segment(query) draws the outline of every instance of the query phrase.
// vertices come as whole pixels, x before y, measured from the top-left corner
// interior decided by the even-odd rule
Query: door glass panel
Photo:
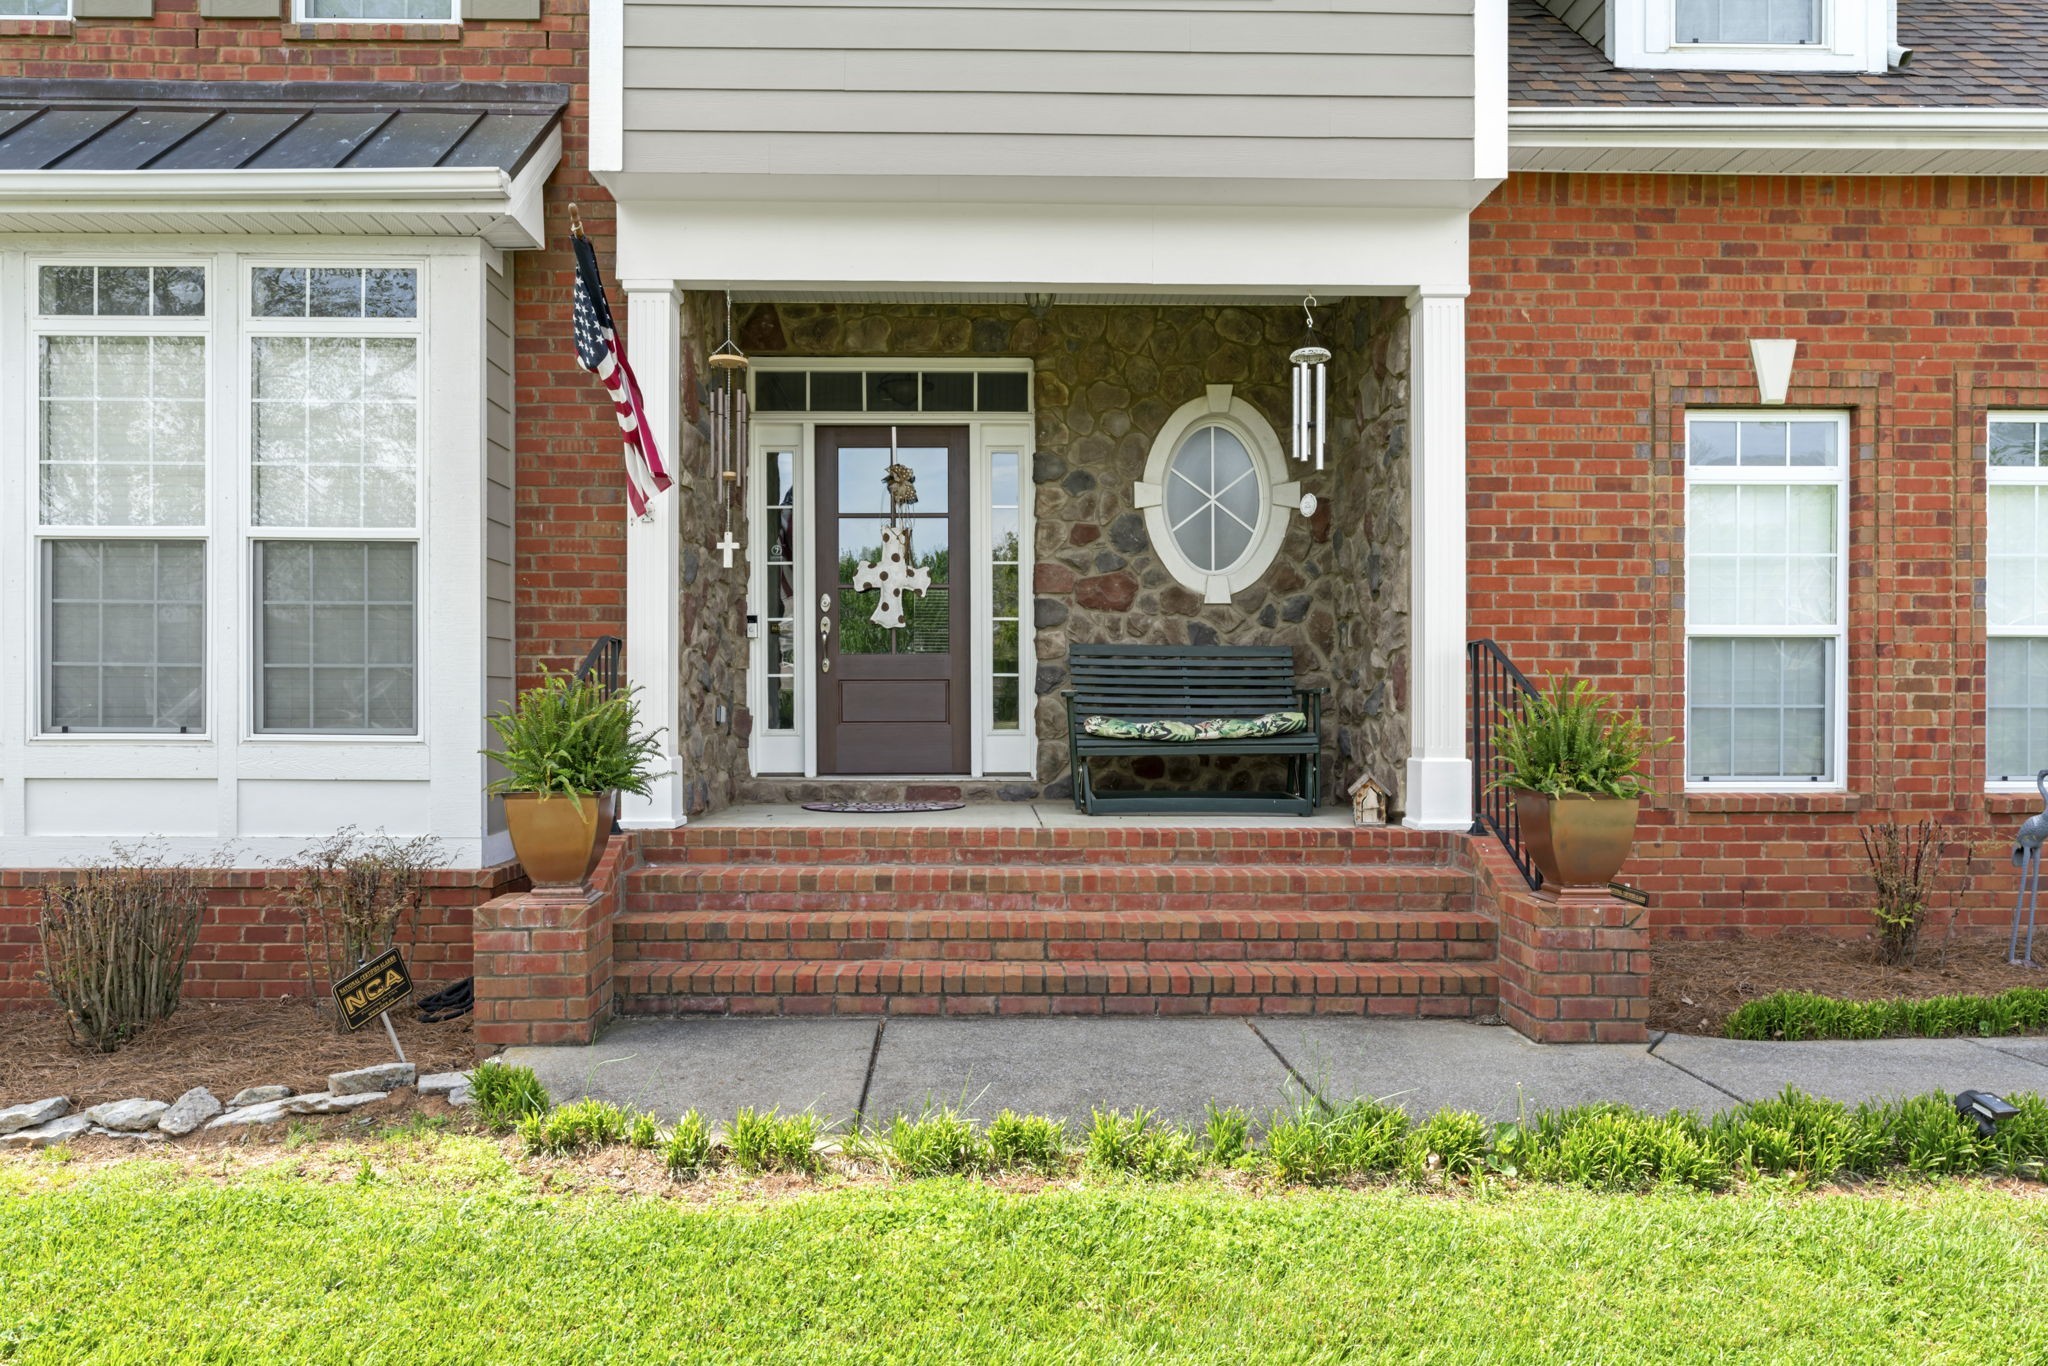
[[[886,515],[893,509],[886,479],[891,454],[888,446],[864,447],[842,447],[839,460],[839,502],[841,514],[873,513]],[[912,471],[918,501],[904,509],[921,515],[942,513],[949,507],[949,451],[944,447],[922,447],[902,445],[895,452],[895,460]]]
[[[941,518],[904,519],[904,525],[911,529],[911,560],[928,571],[932,585],[926,594],[906,593],[903,598],[905,627],[899,634],[898,652],[944,654],[951,649],[951,601],[948,521]]]

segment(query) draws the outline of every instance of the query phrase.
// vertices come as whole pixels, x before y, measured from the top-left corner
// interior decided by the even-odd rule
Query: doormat
[[[838,814],[897,814],[938,812],[962,809],[966,803],[959,801],[921,801],[917,802],[824,802],[804,803],[802,809],[814,812]]]

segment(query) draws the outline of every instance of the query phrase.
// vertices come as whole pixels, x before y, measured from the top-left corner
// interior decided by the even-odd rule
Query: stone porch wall
[[[1068,649],[1073,643],[1276,644],[1291,646],[1303,684],[1332,689],[1326,713],[1325,791],[1334,802],[1361,771],[1395,790],[1406,759],[1407,523],[1405,311],[1399,301],[1363,299],[1320,310],[1319,319],[1333,350],[1329,468],[1295,473],[1323,505],[1311,520],[1291,513],[1282,551],[1263,578],[1228,604],[1206,605],[1161,565],[1131,496],[1157,434],[1173,411],[1214,384],[1230,384],[1284,435],[1290,422],[1287,353],[1300,342],[1300,307],[1054,305],[1050,307],[759,303],[744,309],[739,342],[752,355],[1030,358],[1035,362],[1035,687],[1039,741],[1039,781],[999,783],[1001,797],[1070,796],[1063,703]],[[1275,781],[1260,765],[1147,759],[1118,776],[1125,786],[1254,787]],[[748,797],[811,797],[815,785],[765,780],[747,785]],[[685,555],[701,555],[716,532],[686,530]],[[702,686],[686,657],[684,687]],[[711,672],[739,687],[729,664]]]

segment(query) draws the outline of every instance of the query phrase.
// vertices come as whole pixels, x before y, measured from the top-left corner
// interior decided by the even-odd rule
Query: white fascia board
[[[1914,153],[1915,173],[1925,173],[1925,153],[1942,151],[2040,153],[2048,167],[2048,108],[1824,107],[1781,108],[1607,107],[1603,108],[1524,106],[1509,111],[1510,140],[1517,170],[1543,170],[1541,151],[1605,150],[1672,153],[1672,171],[1689,171],[1684,154],[1735,150],[1841,152],[1859,155],[1894,151]],[[1882,163],[1866,167],[1864,174],[1885,174]]]

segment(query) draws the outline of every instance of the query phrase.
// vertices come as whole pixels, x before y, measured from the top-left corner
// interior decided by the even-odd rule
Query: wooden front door
[[[970,770],[968,433],[965,427],[852,426],[817,429],[817,548],[820,597],[818,667],[818,757],[820,774],[965,774]],[[860,565],[878,562],[893,515],[908,534],[909,561],[931,575],[927,593],[903,592],[900,627],[874,622],[881,591],[853,587]],[[917,501],[895,507],[887,478],[892,462],[910,469]]]

